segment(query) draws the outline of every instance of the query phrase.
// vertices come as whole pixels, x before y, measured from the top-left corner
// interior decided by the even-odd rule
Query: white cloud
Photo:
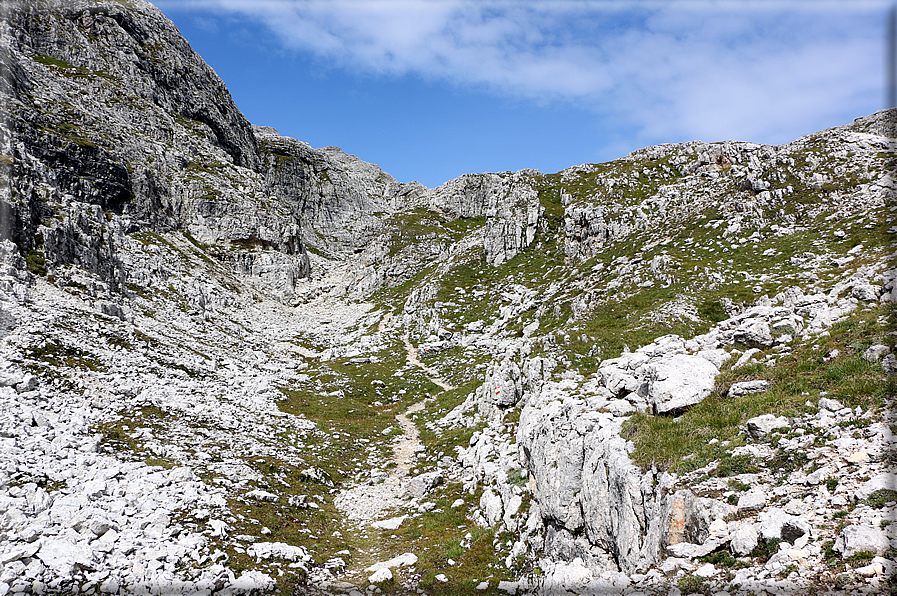
[[[186,4],[197,11],[237,14],[264,22],[288,48],[313,54],[337,67],[390,76],[409,74],[466,86],[479,86],[494,94],[532,99],[541,102],[561,101],[587,107],[604,116],[626,119],[646,138],[733,138],[782,141],[816,123],[875,105],[882,93],[884,15],[889,4],[879,1],[800,1],[724,0],[653,2],[581,1],[361,0],[192,0]]]

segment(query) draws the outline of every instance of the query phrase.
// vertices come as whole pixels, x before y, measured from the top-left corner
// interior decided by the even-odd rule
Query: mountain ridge
[[[158,9],[143,0],[4,2],[0,35],[0,168],[0,404],[0,593],[27,593],[318,594],[405,593],[667,594],[672,593],[877,593],[894,588],[897,498],[894,473],[895,324],[895,109],[887,110],[777,146],[738,142],[668,144],[640,149],[612,162],[572,166],[552,175],[533,170],[463,175],[436,188],[397,181],[378,167],[334,148],[317,149],[243,119],[222,83]]]

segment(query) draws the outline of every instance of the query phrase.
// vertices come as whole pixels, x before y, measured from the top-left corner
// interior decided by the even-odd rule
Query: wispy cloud
[[[643,138],[735,138],[780,142],[819,123],[843,117],[853,110],[868,111],[881,104],[883,67],[883,24],[888,2],[867,0],[839,1],[688,0],[661,2],[566,0],[532,2],[449,0],[188,0],[177,5],[209,14],[236,14],[263,22],[292,50],[307,52],[336,67],[388,76],[412,75],[544,103],[560,101],[586,107],[605,118],[623,119]]]

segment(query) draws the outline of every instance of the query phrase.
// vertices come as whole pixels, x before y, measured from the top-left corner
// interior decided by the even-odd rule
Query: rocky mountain
[[[578,165],[552,175],[532,170],[463,176],[434,189],[398,182],[378,167],[332,147],[319,149],[247,122],[218,78],[160,11],[144,0],[13,0],[0,4],[0,168],[0,594],[481,594],[678,594],[887,593],[896,587],[895,361],[897,110],[887,110],[776,147],[734,141],[653,146],[608,163]]]

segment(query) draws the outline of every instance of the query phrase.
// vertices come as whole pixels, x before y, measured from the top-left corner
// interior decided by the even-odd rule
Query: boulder
[[[408,480],[404,485],[401,496],[404,498],[420,498],[424,496],[437,486],[443,483],[444,479],[442,473],[437,471],[433,471],[419,475]]]
[[[728,395],[732,397],[737,397],[742,395],[766,391],[770,386],[769,382],[765,380],[753,380],[734,383],[731,386],[728,391]]]
[[[713,349],[706,349],[698,351],[696,355],[709,361],[719,369],[729,360],[731,359],[731,355],[726,350],[718,348]]]
[[[697,356],[678,354],[645,365],[648,384],[648,403],[653,404],[654,412],[660,414],[678,410],[699,403],[711,393],[718,370],[710,361]]]
[[[818,400],[818,407],[821,409],[826,409],[835,412],[842,410],[844,406],[837,400],[825,397],[823,397]]]
[[[740,526],[731,534],[730,549],[735,555],[742,556],[746,556],[751,553],[758,544],[759,532],[755,524],[745,524]]]
[[[40,549],[37,553],[37,557],[49,568],[62,577],[70,577],[76,569],[94,569],[94,554],[90,547],[82,543],[75,543],[69,540],[62,538],[49,537],[44,539]]]
[[[886,533],[881,529],[870,526],[851,525],[842,529],[833,547],[836,552],[840,552],[843,558],[848,558],[859,552],[874,552],[878,555],[883,554],[889,547],[889,541]]]
[[[810,525],[804,517],[791,515],[779,508],[773,507],[766,511],[760,513],[757,518],[758,530],[763,539],[769,541],[769,540],[778,539],[792,542],[810,531]]]
[[[864,360],[871,362],[877,362],[884,356],[890,352],[890,348],[885,345],[877,344],[871,346],[865,350],[862,356]]]
[[[775,342],[768,322],[760,318],[749,318],[742,323],[734,330],[733,339],[737,342],[752,348],[762,348],[771,346]]]
[[[789,426],[789,422],[787,418],[783,416],[778,417],[772,414],[765,414],[748,420],[745,425],[745,433],[751,438],[755,440],[760,440],[767,436],[772,430],[780,428],[785,428]]]
[[[489,528],[501,521],[503,508],[500,496],[490,489],[485,489],[480,500],[480,507],[483,512],[483,516]]]
[[[368,579],[370,583],[375,584],[389,581],[393,579],[393,575],[389,568],[384,567],[379,569],[372,574]]]
[[[739,497],[737,505],[739,514],[762,510],[766,506],[767,497],[764,491],[756,489],[755,490],[751,490]]]
[[[247,553],[255,556],[260,559],[266,559],[273,558],[294,561],[309,561],[311,558],[306,549],[300,546],[295,546],[280,542],[263,542],[254,544],[247,549]]]
[[[888,375],[897,374],[897,357],[893,354],[888,354],[882,358],[881,363],[881,367],[883,372]]]
[[[408,566],[412,566],[417,563],[418,557],[412,553],[408,552],[383,562],[378,562],[365,569],[366,572],[374,572],[381,569]]]
[[[395,517],[384,520],[372,522],[371,526],[377,529],[390,530],[395,530],[406,520],[408,516],[404,515]]]
[[[855,491],[854,495],[857,500],[863,500],[868,498],[876,491],[884,489],[897,491],[897,474],[891,473],[880,473],[867,481],[863,484]]]

